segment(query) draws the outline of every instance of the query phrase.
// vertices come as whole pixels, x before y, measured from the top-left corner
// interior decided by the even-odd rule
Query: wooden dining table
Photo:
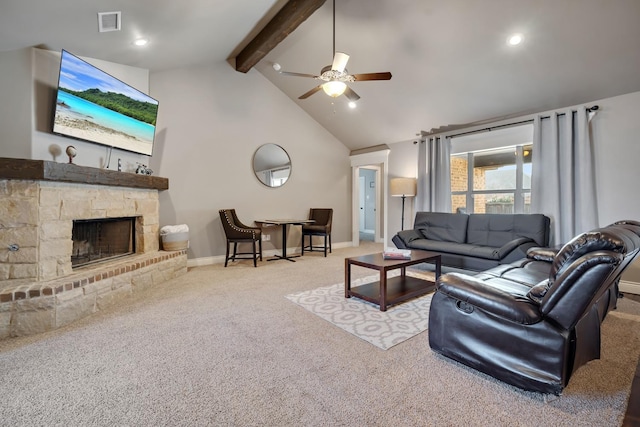
[[[282,255],[276,255],[266,261],[282,260],[282,259],[295,262],[294,258],[300,257],[302,254],[288,255],[287,252],[287,239],[288,229],[290,225],[298,225],[311,224],[315,222],[314,220],[306,219],[266,219],[262,220],[257,220],[254,222],[261,227],[264,225],[280,226],[282,230]]]

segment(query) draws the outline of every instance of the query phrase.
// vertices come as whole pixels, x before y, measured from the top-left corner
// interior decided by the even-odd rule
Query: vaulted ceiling
[[[336,0],[335,36],[336,50],[350,54],[347,70],[351,73],[390,71],[394,77],[388,81],[355,82],[350,85],[361,97],[355,109],[348,108],[346,97],[330,98],[321,91],[302,101],[297,98],[318,84],[317,80],[282,75],[273,68],[275,62],[285,71],[316,74],[332,61],[332,0],[326,1],[255,65],[252,71],[261,73],[350,149],[413,139],[419,131],[454,124],[474,122],[513,113],[540,111],[583,103],[640,90],[640,0]],[[77,54],[156,71],[190,65],[231,60],[281,10],[287,0],[112,0],[0,0],[0,52],[36,45],[53,50],[66,49]],[[97,12],[122,11],[122,31],[97,33]],[[507,36],[516,32],[523,34],[523,43],[514,47],[506,45]],[[132,45],[133,39],[139,36],[149,37],[149,44],[142,49]]]

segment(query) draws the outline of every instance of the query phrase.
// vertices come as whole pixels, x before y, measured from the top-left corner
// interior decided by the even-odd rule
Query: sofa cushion
[[[424,237],[431,240],[448,242],[465,243],[469,215],[465,214],[442,213],[434,212],[417,212],[414,224],[414,228],[420,231]]]
[[[541,214],[469,214],[466,243],[484,246],[501,247],[508,242],[521,237],[527,237],[533,240],[540,246],[546,246],[548,242],[549,218]]]
[[[474,278],[482,281],[493,288],[509,294],[515,296],[524,298],[530,290],[530,287],[525,284],[519,283],[518,282],[491,275],[491,274],[480,273],[473,276]]]
[[[503,264],[482,272],[483,274],[501,278],[519,283],[527,286],[532,287],[538,284],[542,281],[548,281],[548,274],[550,267],[550,263],[546,263],[546,271],[540,271],[535,268],[530,268],[528,267],[534,263],[528,262],[524,264],[519,263]]]
[[[493,260],[500,260],[500,253],[497,248],[483,246],[471,245],[463,243],[429,240],[431,239],[416,239],[411,244],[411,248],[415,249],[460,255]]]

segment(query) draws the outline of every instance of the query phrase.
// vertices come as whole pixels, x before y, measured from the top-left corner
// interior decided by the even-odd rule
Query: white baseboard
[[[198,267],[216,264],[220,263],[224,263],[225,256],[223,255],[221,256],[203,257],[199,258],[189,259],[187,261],[187,268]]]
[[[624,293],[628,293],[640,295],[640,283],[636,282],[624,281],[621,280],[619,283],[619,291]]]
[[[204,266],[216,264],[224,264],[225,259],[225,255],[220,255],[218,256],[204,257],[189,259],[187,261],[187,268]],[[263,259],[277,255],[281,255],[281,251],[278,249],[272,249],[267,251],[263,251]],[[332,249],[336,249],[349,247],[353,246],[351,242],[341,242],[339,243],[332,244]],[[287,247],[287,254],[298,253],[301,251],[301,247]]]

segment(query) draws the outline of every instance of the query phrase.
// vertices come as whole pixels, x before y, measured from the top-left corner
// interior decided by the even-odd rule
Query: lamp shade
[[[407,196],[412,197],[416,195],[416,178],[393,178],[390,182],[390,195],[398,197],[403,196]]]

